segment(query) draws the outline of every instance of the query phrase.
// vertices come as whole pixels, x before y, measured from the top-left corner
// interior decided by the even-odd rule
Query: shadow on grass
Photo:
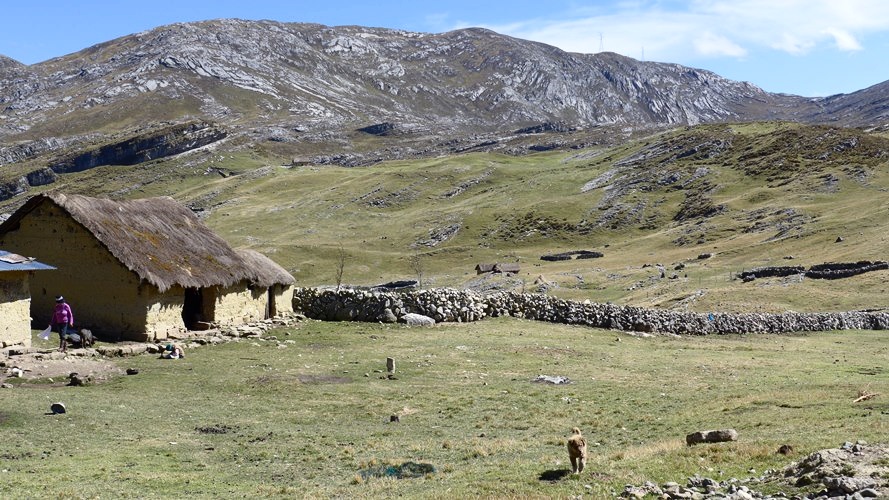
[[[541,481],[556,482],[569,475],[571,471],[567,469],[560,469],[556,470],[549,470],[545,471],[540,474],[539,479]]]

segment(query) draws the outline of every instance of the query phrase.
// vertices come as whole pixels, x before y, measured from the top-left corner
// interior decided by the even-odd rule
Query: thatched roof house
[[[491,272],[493,272],[494,268],[496,264],[492,263],[480,263],[475,266],[476,273],[481,274]]]
[[[75,310],[75,319],[102,335],[129,338],[163,338],[174,333],[211,324],[232,324],[261,319],[267,315],[291,310],[291,300],[286,295],[294,282],[293,277],[270,259],[249,251],[236,251],[198,219],[188,208],[167,197],[122,201],[51,193],[32,197],[0,226],[0,245],[52,262],[59,271],[33,281],[31,286],[37,324],[50,310],[53,295],[64,294]]]
[[[25,257],[0,249],[0,348],[12,345],[31,346],[30,293],[29,282],[34,271],[51,270],[56,268],[36,261],[33,257]]]

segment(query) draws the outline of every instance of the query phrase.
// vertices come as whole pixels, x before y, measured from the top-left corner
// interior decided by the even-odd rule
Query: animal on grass
[[[88,347],[92,347],[94,342],[94,337],[91,331],[87,329],[81,329],[80,331],[81,347],[85,348]]]
[[[568,453],[572,468],[572,472],[575,474],[580,474],[583,470],[585,466],[587,458],[587,446],[586,439],[583,437],[579,428],[575,427],[572,430],[572,436],[568,439],[567,444]]]

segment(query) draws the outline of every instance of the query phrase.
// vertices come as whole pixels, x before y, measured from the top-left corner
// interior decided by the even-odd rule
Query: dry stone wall
[[[508,316],[556,323],[571,324],[628,331],[697,335],[735,333],[776,333],[854,329],[889,329],[889,313],[862,311],[824,313],[782,313],[778,314],[752,313],[743,314],[678,312],[602,303],[570,301],[541,294],[524,294],[510,291],[483,295],[468,290],[438,289],[401,292],[388,292],[354,289],[326,290],[314,288],[297,288],[294,292],[294,310],[314,319],[336,321],[395,322],[410,313],[428,316],[438,322],[465,322],[481,320],[487,317]]]

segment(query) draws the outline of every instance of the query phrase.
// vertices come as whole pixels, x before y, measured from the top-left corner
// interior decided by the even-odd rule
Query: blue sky
[[[220,18],[269,19],[285,22],[313,22],[328,25],[356,25],[394,28],[423,32],[439,32],[478,25],[504,34],[551,44],[568,51],[588,53],[611,51],[638,59],[676,63],[708,70],[734,80],[748,81],[768,91],[817,96],[854,92],[889,79],[889,0],[620,0],[598,1],[562,0],[459,1],[377,0],[348,1],[284,0],[155,0],[140,2],[125,0],[34,0],[0,2],[0,54],[30,64],[75,52],[95,44],[167,24]]]

